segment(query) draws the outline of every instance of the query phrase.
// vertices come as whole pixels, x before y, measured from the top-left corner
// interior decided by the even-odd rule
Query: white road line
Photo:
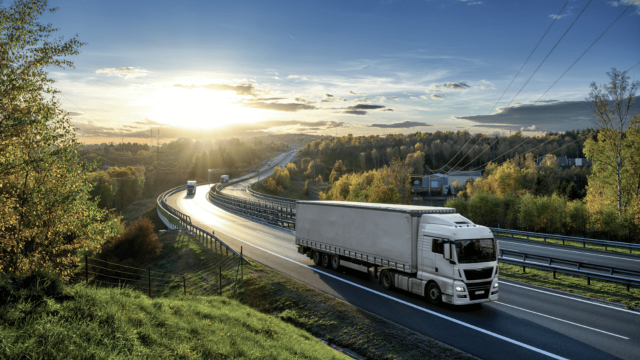
[[[274,237],[274,236],[267,233],[265,233],[260,231],[254,230],[254,231],[262,234],[267,236]]]
[[[590,304],[608,308],[617,310],[637,315],[640,315],[640,313],[608,305],[602,304],[581,299],[569,296],[554,293],[533,288],[515,284],[510,283],[501,281],[498,281],[502,284],[518,287],[547,294],[565,298]]]
[[[583,255],[606,257],[616,259],[620,259],[624,260],[640,262],[640,259],[632,259],[620,257],[611,256],[607,255],[595,254],[588,252],[584,252],[576,251],[561,249],[554,247],[553,250],[556,251],[561,251],[577,253]],[[500,239],[497,241],[502,241],[506,242],[515,243],[519,245],[526,246],[550,249],[550,247],[540,246],[536,245],[524,244],[520,242],[508,240],[504,240]]]
[[[562,357],[538,348],[526,344],[504,336],[478,327],[464,322],[418,306],[402,300],[393,297],[354,283],[323,271],[314,268],[283,256],[260,247],[229,234],[221,231],[216,231],[216,233],[222,233],[241,242],[260,250],[316,272],[356,287],[410,307],[455,323],[460,325],[483,333],[508,342],[525,348],[538,353],[560,360],[569,360]]]
[[[621,338],[628,340],[630,338],[619,335],[611,333],[601,330],[590,327],[565,320],[554,317],[529,310],[518,307],[500,302],[496,301],[495,302],[495,303],[506,306],[518,309],[527,312],[531,313],[556,320],[567,323],[585,328],[603,333]]]

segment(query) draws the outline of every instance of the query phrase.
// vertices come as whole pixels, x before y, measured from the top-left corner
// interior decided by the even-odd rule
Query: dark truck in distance
[[[334,201],[298,201],[296,209],[296,241],[298,252],[312,258],[315,264],[336,270],[341,266],[367,271],[372,267],[375,275],[386,289],[397,288],[424,296],[432,303],[444,302],[459,305],[479,303],[498,300],[498,246],[491,231],[487,227],[476,225],[450,208]]]

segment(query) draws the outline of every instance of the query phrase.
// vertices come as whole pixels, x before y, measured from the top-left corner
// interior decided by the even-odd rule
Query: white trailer
[[[368,271],[372,266],[374,275],[386,289],[397,288],[424,296],[432,303],[472,304],[498,300],[498,266],[497,262],[498,246],[491,231],[487,227],[476,225],[456,212],[453,208],[332,201],[298,201],[296,211],[296,241],[298,252],[312,258],[315,264],[338,270],[342,266],[354,268],[360,267]]]
[[[196,191],[196,181],[194,180],[190,181],[187,181],[187,194],[190,195],[195,195]]]

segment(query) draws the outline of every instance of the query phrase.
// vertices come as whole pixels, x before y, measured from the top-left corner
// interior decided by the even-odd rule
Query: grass
[[[152,299],[132,289],[119,290],[102,288],[94,289],[78,284],[67,289],[71,299],[59,303],[53,300],[38,302],[22,301],[11,307],[5,307],[0,313],[3,324],[0,328],[0,353],[2,358],[57,359],[87,358],[94,359],[173,359],[347,359],[348,357],[328,347],[303,330],[245,306],[235,300],[224,297],[182,296]]]
[[[605,245],[591,244],[586,243],[584,248],[597,250],[628,254],[640,255],[640,249],[633,249],[630,253],[628,248],[611,246],[607,246],[605,250]],[[547,238],[546,243],[560,245],[578,247],[583,248],[583,243],[574,241],[564,241],[564,245],[562,240],[551,239]],[[520,239],[542,242],[546,242],[542,237],[531,237],[531,236],[527,239],[527,237],[522,235],[514,235],[513,239]],[[510,234],[505,234],[501,235],[499,232],[495,235],[510,238]]]
[[[640,289],[632,286],[628,292],[625,285],[594,279],[591,279],[591,286],[587,285],[587,278],[566,274],[556,273],[556,279],[553,278],[553,272],[529,268],[523,274],[522,267],[508,264],[501,263],[499,274],[501,278],[518,281],[529,284],[563,291],[593,298],[618,303],[630,307],[640,308]]]

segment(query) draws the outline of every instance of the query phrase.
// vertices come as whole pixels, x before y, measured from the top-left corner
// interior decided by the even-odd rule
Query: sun
[[[147,99],[150,110],[149,118],[155,121],[178,127],[209,129],[240,123],[251,123],[268,119],[268,114],[263,110],[243,107],[239,100],[243,98],[230,91],[218,91],[199,88],[190,89],[175,87],[159,89]]]

